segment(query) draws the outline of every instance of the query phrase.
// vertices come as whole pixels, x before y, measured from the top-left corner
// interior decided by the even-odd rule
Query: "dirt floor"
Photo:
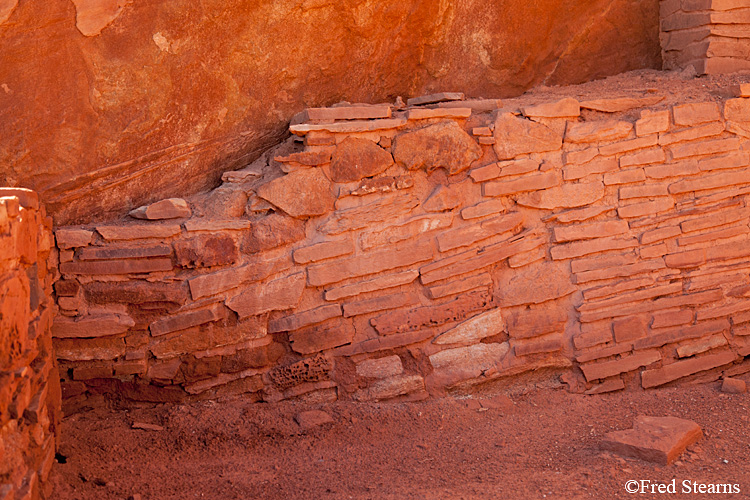
[[[551,379],[528,388],[496,391],[486,388],[483,394],[407,403],[368,403],[337,402],[314,405],[331,416],[334,421],[303,432],[294,417],[311,406],[289,401],[278,404],[248,403],[241,398],[174,406],[154,405],[126,408],[100,407],[65,418],[59,458],[51,476],[56,500],[140,498],[144,500],[189,499],[532,499],[629,498],[624,486],[628,480],[677,481],[677,494],[665,495],[669,498],[750,498],[750,394],[721,394],[718,383],[698,386],[588,396],[571,394]],[[624,459],[599,450],[604,433],[631,427],[636,415],[675,416],[695,421],[704,429],[705,439],[692,447],[672,466],[660,466],[633,459]],[[737,495],[679,494],[684,480],[705,484],[738,483],[741,493]],[[164,430],[133,429],[133,424],[154,424]]]

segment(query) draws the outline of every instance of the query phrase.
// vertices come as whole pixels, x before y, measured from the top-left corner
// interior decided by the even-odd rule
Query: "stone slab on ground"
[[[674,417],[663,417],[637,416],[633,429],[608,433],[602,443],[602,448],[624,456],[636,458],[665,465],[672,463],[687,447],[701,439],[703,435],[701,428],[697,423],[687,420]]]
[[[332,417],[326,412],[319,410],[312,410],[306,411],[300,413],[295,416],[295,420],[302,430],[308,430],[318,426],[333,422]]]

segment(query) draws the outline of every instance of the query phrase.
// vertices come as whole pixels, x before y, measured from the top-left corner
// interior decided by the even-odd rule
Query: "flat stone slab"
[[[602,449],[624,456],[636,458],[665,465],[672,463],[690,445],[700,440],[704,436],[698,423],[674,417],[661,417],[637,416],[633,429],[608,433],[602,443]]]
[[[302,430],[308,430],[318,426],[333,422],[332,417],[326,412],[319,410],[311,410],[302,412],[295,416],[295,420]]]

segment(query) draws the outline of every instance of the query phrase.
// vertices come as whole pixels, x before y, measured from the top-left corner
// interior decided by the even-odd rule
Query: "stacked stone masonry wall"
[[[710,74],[732,73],[742,70],[750,70],[750,3],[746,0],[660,0],[661,39],[662,53],[664,69],[682,69],[692,66],[699,75]]]
[[[583,104],[572,98],[520,107],[494,100],[462,100],[460,95],[442,94],[408,102],[410,106],[354,105],[307,110],[291,121],[292,138],[244,170],[225,173],[222,186],[186,204],[162,202],[163,216],[153,207],[132,212],[139,217],[177,217],[169,220],[124,220],[118,223],[58,228],[56,233],[61,279],[54,285],[60,312],[53,325],[54,344],[63,372],[65,394],[81,398],[92,392],[114,388],[127,397],[155,400],[216,397],[240,391],[265,402],[298,397],[313,401],[347,398],[358,400],[415,399],[543,369],[565,372],[571,388],[592,393],[722,377],[750,371],[750,184],[750,99],[740,98],[659,107],[660,97],[607,99]]]
[[[56,263],[49,259],[53,242],[51,218],[46,217],[35,193],[24,189],[0,188],[0,500],[29,500],[41,498],[48,492],[46,480],[54,462],[61,400],[59,376],[52,348],[51,329],[53,315],[52,283],[55,278]]]

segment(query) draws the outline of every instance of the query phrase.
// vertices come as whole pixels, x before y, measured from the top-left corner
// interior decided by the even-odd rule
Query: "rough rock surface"
[[[704,436],[698,423],[674,417],[662,417],[640,416],[636,419],[633,429],[612,432],[607,434],[602,444],[603,449],[611,451],[626,456],[667,465],[675,461],[688,446],[700,440]]]
[[[421,0],[394,3],[384,0],[332,2],[289,0],[260,4],[238,0],[205,3],[183,0],[168,2],[127,2],[120,0],[51,0],[40,3],[0,1],[0,180],[38,190],[59,224],[103,218],[167,197],[188,195],[215,185],[224,171],[242,167],[284,136],[289,119],[303,107],[325,106],[344,99],[353,102],[390,102],[397,96],[414,97],[425,93],[461,89],[468,97],[516,95],[537,84],[576,83],[637,68],[659,68],[660,64],[657,0],[574,0],[570,2],[456,2]]]

